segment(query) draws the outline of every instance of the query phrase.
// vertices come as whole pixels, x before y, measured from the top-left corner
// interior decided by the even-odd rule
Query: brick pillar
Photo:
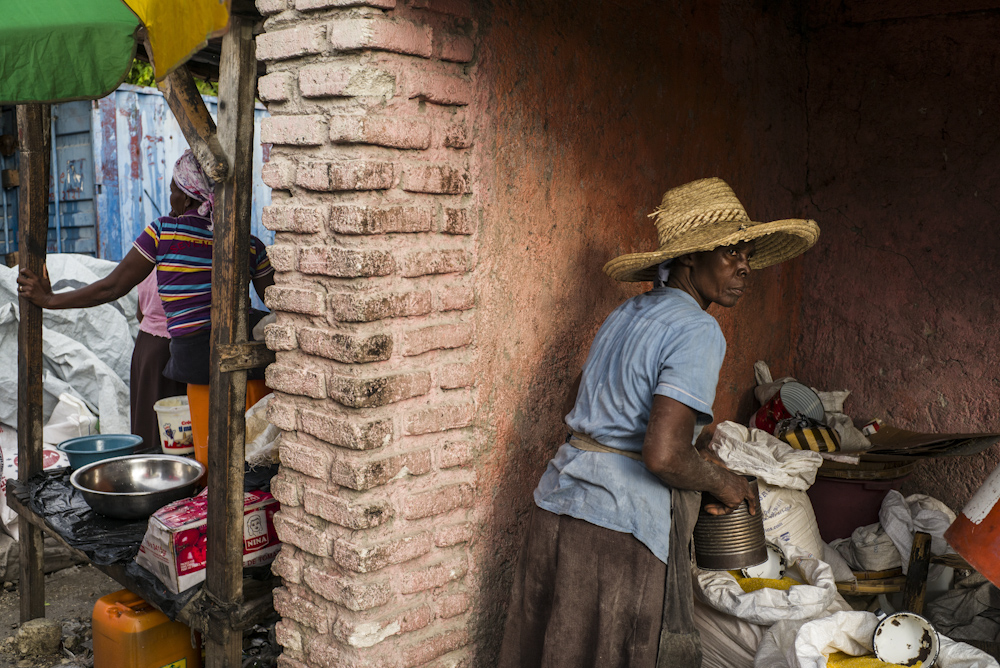
[[[267,331],[267,343],[278,355],[266,378],[276,395],[268,415],[283,431],[280,448],[282,468],[271,488],[283,506],[275,521],[284,546],[273,568],[285,581],[275,595],[282,668],[331,666],[452,667],[468,664],[472,514],[475,473],[471,465],[475,403],[472,363],[475,355],[473,320],[476,210],[469,166],[471,128],[465,110],[471,99],[474,26],[466,0],[298,0],[256,0],[267,21],[256,47],[269,72],[259,80],[259,93],[273,116],[262,125],[262,140],[273,145],[263,179],[274,189],[272,205],[264,210],[264,225],[277,233],[270,255],[278,276],[266,299],[279,318]]]

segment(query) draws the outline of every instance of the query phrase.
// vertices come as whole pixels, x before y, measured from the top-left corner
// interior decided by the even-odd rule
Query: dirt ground
[[[62,654],[45,657],[22,658],[17,655],[14,641],[19,625],[19,601],[16,583],[4,583],[0,599],[0,668],[69,668],[75,666],[79,668],[88,668],[92,667],[91,618],[93,607],[98,598],[122,588],[119,584],[91,566],[81,564],[47,575],[45,579],[46,618],[63,624],[63,647]]]

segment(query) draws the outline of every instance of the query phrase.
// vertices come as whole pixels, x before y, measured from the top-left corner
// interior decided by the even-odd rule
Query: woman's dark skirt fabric
[[[186,385],[166,377],[162,374],[170,359],[170,339],[156,336],[140,330],[136,339],[131,362],[130,381],[131,433],[143,437],[143,445],[136,453],[161,452],[157,417],[152,405],[159,399],[186,394]]]

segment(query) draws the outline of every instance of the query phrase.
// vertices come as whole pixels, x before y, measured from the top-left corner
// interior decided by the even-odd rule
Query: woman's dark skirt
[[[156,336],[140,330],[136,339],[131,361],[130,384],[131,428],[132,433],[143,438],[142,449],[136,452],[161,452],[157,417],[152,405],[161,398],[186,395],[186,385],[168,378],[162,374],[170,359],[170,339]]]

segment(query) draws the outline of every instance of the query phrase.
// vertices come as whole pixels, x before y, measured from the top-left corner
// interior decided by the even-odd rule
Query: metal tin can
[[[726,515],[713,515],[704,510],[704,505],[713,500],[710,494],[703,493],[702,507],[693,534],[697,567],[707,570],[738,570],[758,565],[766,561],[768,557],[763,525],[763,513],[759,510],[755,515],[751,515],[746,500],[731,513]],[[746,476],[753,493],[758,494],[757,478],[753,476]]]

